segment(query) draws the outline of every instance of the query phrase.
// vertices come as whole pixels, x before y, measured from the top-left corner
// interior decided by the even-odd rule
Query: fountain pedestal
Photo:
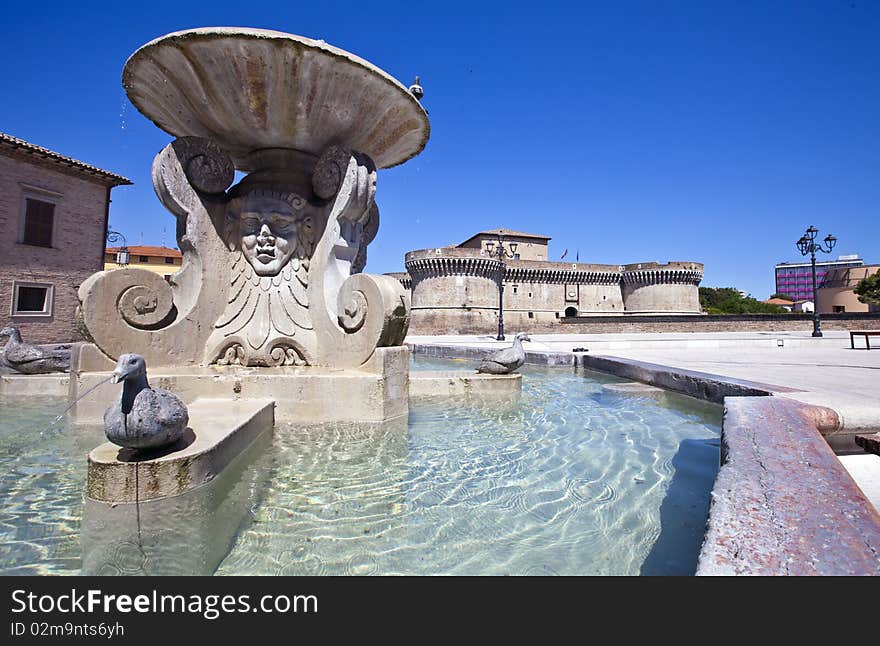
[[[377,348],[370,360],[358,369],[335,369],[327,367],[278,367],[274,368],[233,366],[159,367],[150,370],[150,384],[176,393],[188,406],[200,397],[233,401],[270,398],[276,401],[275,420],[281,422],[362,421],[384,421],[407,416],[409,387],[408,350],[404,347]],[[106,385],[82,399],[69,413],[78,424],[101,424],[107,407],[118,400],[118,391]],[[112,366],[99,371],[73,371],[70,376],[70,398],[73,402],[83,393],[109,376]]]
[[[115,503],[126,502],[142,502],[179,495],[208,483],[261,434],[274,426],[274,401],[265,399],[251,399],[240,401],[221,400],[201,398],[189,405],[192,422],[178,444],[165,450],[146,453],[124,448],[108,442],[93,449],[89,455],[87,494],[93,500]]]

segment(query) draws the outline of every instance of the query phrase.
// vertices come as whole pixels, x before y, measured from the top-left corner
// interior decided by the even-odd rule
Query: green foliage
[[[863,303],[871,305],[880,305],[880,272],[878,272],[861,280],[854,289],[854,293],[858,296],[858,300]]]
[[[700,287],[699,292],[701,307],[709,314],[736,314],[759,313],[769,314],[788,313],[782,306],[763,303],[750,296],[743,297],[737,289],[729,287],[720,288]]]
[[[775,293],[769,298],[772,299],[777,298],[792,301],[796,300],[794,298],[786,294],[782,293]]]

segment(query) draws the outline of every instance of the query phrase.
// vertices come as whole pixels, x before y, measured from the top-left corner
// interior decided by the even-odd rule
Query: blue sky
[[[867,262],[880,263],[880,1],[788,2],[413,2],[154,2],[147,3],[16,3],[5,8],[0,54],[5,90],[0,106],[0,130],[131,178],[136,185],[114,189],[110,223],[134,244],[173,243],[174,222],[154,196],[148,175],[153,155],[172,139],[141,115],[127,100],[119,79],[127,57],[142,44],[171,31],[200,26],[232,25],[270,28],[324,40],[367,59],[407,84],[420,74],[433,132],[425,151],[406,165],[379,172],[377,197],[382,213],[381,230],[369,250],[368,272],[402,271],[405,251],[461,242],[477,231],[500,226],[551,236],[551,260],[567,249],[582,261],[617,264],[646,261],[691,260],[705,262],[705,286],[735,286],[763,299],[773,291],[773,264],[801,259],[794,243],[809,224],[840,239],[833,255],[859,252]]]

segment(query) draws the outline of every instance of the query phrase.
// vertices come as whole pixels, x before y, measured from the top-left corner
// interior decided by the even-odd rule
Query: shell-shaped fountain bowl
[[[379,168],[394,166],[416,156],[426,145],[430,131],[427,114],[417,99],[397,80],[365,60],[320,41],[271,30],[225,27],[213,27],[174,32],[145,44],[127,60],[123,74],[123,84],[131,102],[160,128],[176,137],[197,136],[211,139],[229,152],[238,170],[249,171],[247,157],[252,151],[268,148],[292,148],[319,156],[329,145],[338,144],[368,154]]]

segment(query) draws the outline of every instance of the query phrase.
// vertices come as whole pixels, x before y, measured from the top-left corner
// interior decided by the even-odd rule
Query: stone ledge
[[[475,348],[467,346],[436,344],[412,343],[405,343],[411,353],[426,356],[440,358],[459,358],[481,360],[488,354],[498,351],[500,347]],[[525,363],[531,365],[558,366],[576,366],[576,355],[569,352],[542,352],[526,351]]]
[[[662,388],[641,383],[642,382],[626,382],[622,383],[602,384],[602,390],[610,392],[640,396],[648,396],[659,397],[666,394],[668,391]]]
[[[731,378],[713,374],[676,368],[628,359],[580,353],[578,364],[585,368],[612,374],[663,388],[716,403],[722,403],[725,397],[767,396],[777,393],[794,392],[790,388]]]
[[[275,401],[265,399],[236,401],[209,399],[198,399],[189,406],[191,443],[184,448],[155,458],[139,460],[131,457],[132,451],[107,442],[90,451],[87,488],[87,496],[94,500],[108,502],[141,502],[179,495],[210,482],[240,453],[246,449],[261,432],[273,429]]]
[[[35,375],[13,374],[0,375],[0,395],[23,397],[67,397],[70,380],[70,375],[66,373]]]
[[[468,395],[489,396],[506,396],[517,395],[521,392],[522,382],[522,374],[493,375],[471,372],[448,370],[450,371],[425,371],[413,372],[410,377],[410,396],[464,396]]]
[[[172,391],[188,405],[200,397],[233,400],[269,398],[276,400],[275,418],[279,421],[312,422],[335,421],[383,421],[406,416],[408,412],[408,352],[404,347],[378,348],[364,370],[309,367],[284,367],[266,368],[231,366],[220,367],[148,368],[150,385]],[[102,423],[104,409],[119,398],[119,389],[108,384],[96,390],[73,408],[71,414],[76,423]],[[82,393],[108,376],[108,372],[79,373],[71,382],[70,401],[74,401]]]
[[[817,429],[809,406],[777,397],[727,397],[725,401],[721,455],[722,465],[713,490],[707,531],[696,575],[880,575],[880,516],[847,472]]]

